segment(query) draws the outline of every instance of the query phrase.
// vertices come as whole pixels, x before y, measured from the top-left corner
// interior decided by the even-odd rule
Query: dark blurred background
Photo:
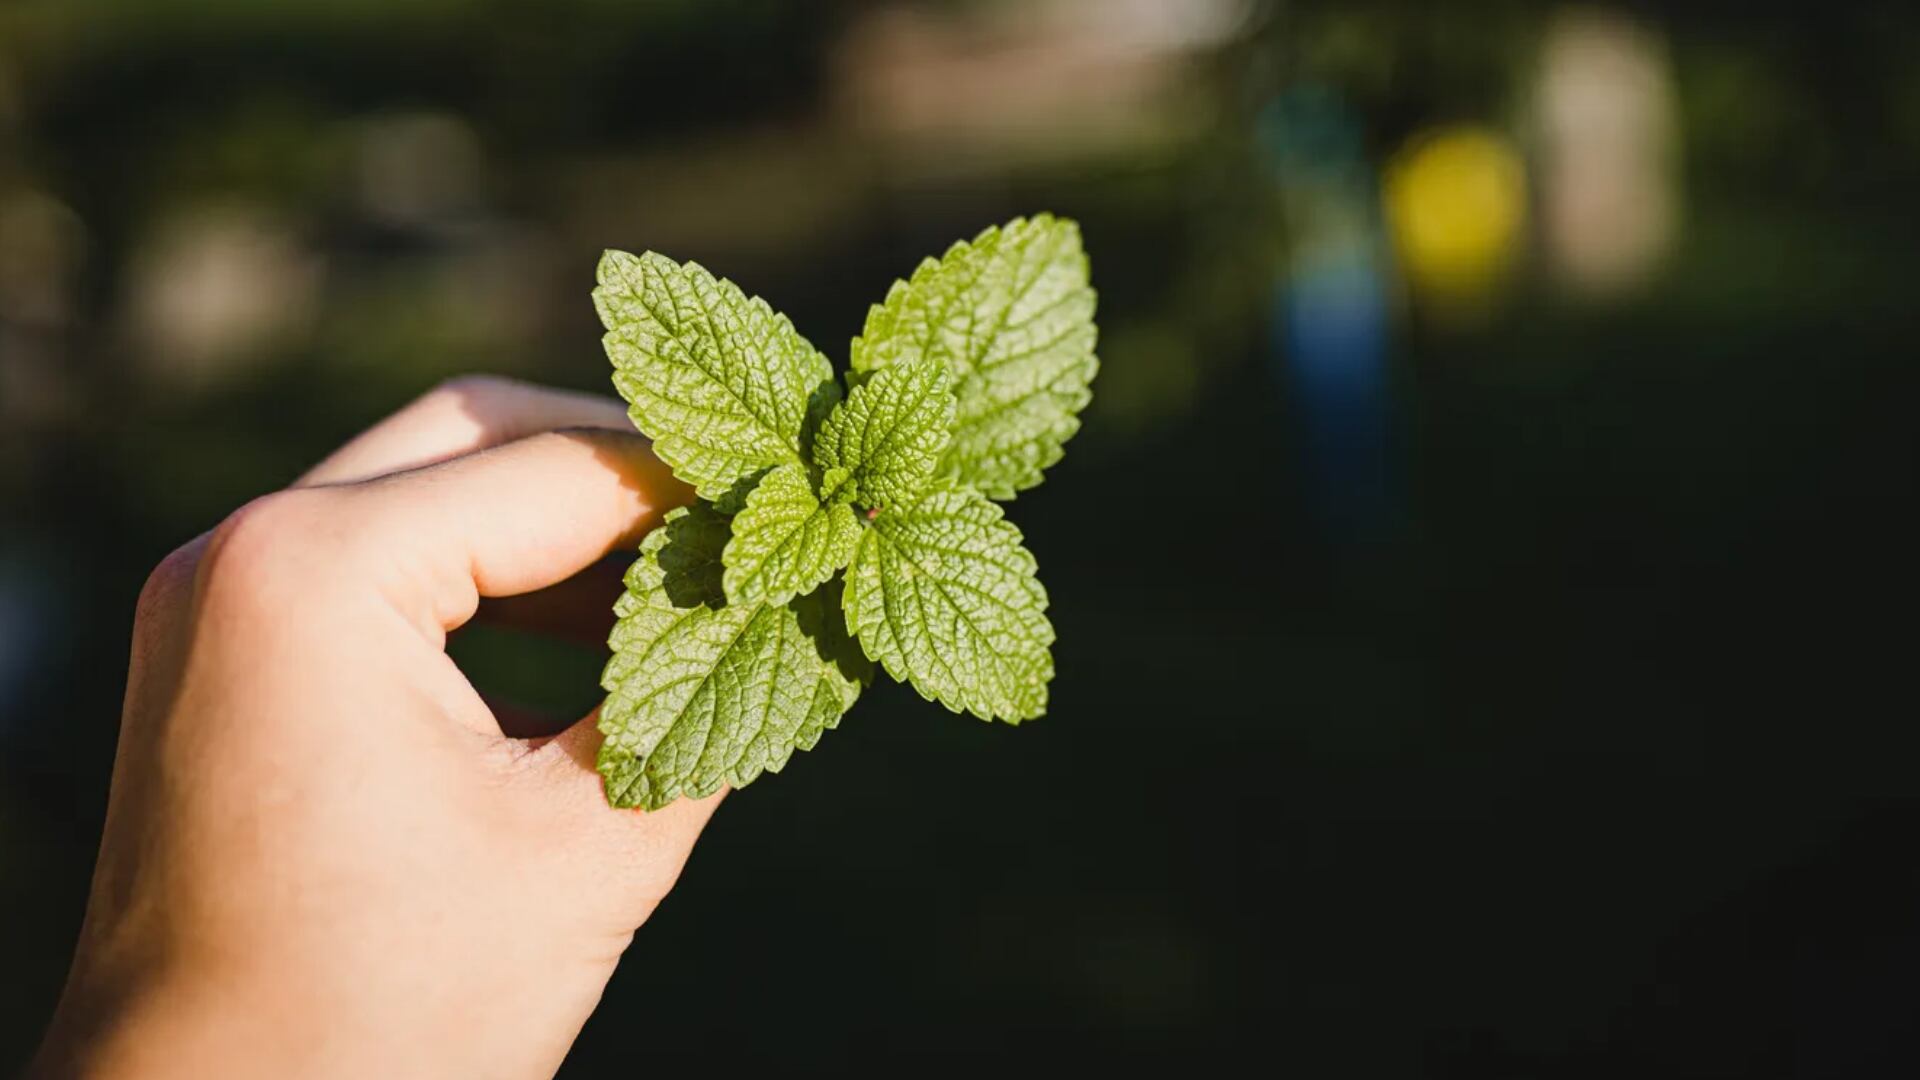
[[[1237,1056],[1318,1075],[1488,1077],[1920,1075],[1920,833],[1908,602],[1920,172],[1920,10],[1828,4],[1785,15],[1748,5],[1454,5],[1196,0],[786,4],[733,0],[8,0],[0,5],[0,1070],[28,1054],[63,977],[102,816],[134,595],[160,556],[444,377],[474,370],[607,390],[589,288],[603,246],[693,257],[773,302],[835,359],[890,282],[958,236],[1042,208],[1081,220],[1101,295],[1102,375],[1068,458],[1011,509],[1041,560],[1061,641],[1050,717],[1018,731],[945,714],[892,684],[876,688],[818,750],[726,804],[678,891],[643,932],[564,1074],[918,1055],[1141,1063]],[[477,630],[456,647],[482,688],[575,715],[593,704],[600,654]]]

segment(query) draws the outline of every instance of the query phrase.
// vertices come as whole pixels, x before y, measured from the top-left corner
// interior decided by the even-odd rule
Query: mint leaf
[[[831,475],[844,471],[856,486],[856,497],[865,506],[878,509],[910,500],[926,487],[948,442],[955,406],[945,366],[932,360],[904,361],[882,369],[860,385],[825,420],[813,445],[814,461]],[[822,491],[833,493],[840,486],[829,479]]]
[[[806,467],[789,463],[771,470],[747,496],[743,508],[733,521],[732,534],[723,551],[725,597],[732,603],[784,603],[795,595],[809,592],[849,562],[859,541],[860,526],[853,509],[843,501],[824,506],[816,496]]]
[[[615,607],[620,619],[609,641],[615,652],[602,678],[609,695],[600,712],[599,728],[605,737],[597,763],[613,806],[658,808],[681,796],[704,797],[725,783],[742,787],[764,772],[779,772],[796,749],[810,749],[853,703],[870,670],[825,607],[838,598],[832,586],[790,604],[727,604],[721,586],[721,554],[731,523],[705,503],[674,511],[641,544],[641,556],[627,575],[627,592]]]
[[[859,486],[851,470],[841,467],[831,467],[824,470],[820,488],[823,500],[830,504],[855,504],[859,499]]]
[[[972,489],[952,486],[934,488],[912,506],[882,512],[866,531],[846,575],[845,608],[848,625],[867,655],[926,696],[954,710],[1014,722],[1043,715],[1053,668],[1049,647],[1055,634],[1045,615],[1047,594],[1035,576],[1036,562],[1000,508]]]
[[[896,283],[883,304],[871,308],[862,336],[853,341],[851,361],[855,372],[875,371],[923,357],[938,360],[950,370],[958,409],[940,472],[993,498],[1006,499],[1041,482],[1043,470],[1060,460],[1065,442],[1079,429],[1077,414],[1090,399],[1089,383],[1097,371],[1094,292],[1088,284],[1088,265],[1076,223],[1042,214],[985,230],[971,242],[955,243],[940,260],[925,259],[907,283]]]
[[[729,281],[718,280],[696,263],[681,264],[651,251],[639,256],[608,250],[599,263],[595,303],[605,328],[604,347],[615,368],[614,385],[629,403],[634,424],[654,441],[654,451],[705,498],[719,499],[744,478],[772,466],[801,462],[802,432],[837,392],[829,362],[762,300],[748,297]]]

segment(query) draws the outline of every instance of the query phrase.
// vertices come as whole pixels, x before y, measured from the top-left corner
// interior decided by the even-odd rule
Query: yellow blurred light
[[[1382,185],[1386,218],[1409,284],[1442,303],[1472,305],[1484,300],[1501,285],[1519,249],[1526,220],[1526,177],[1522,159],[1506,137],[1478,126],[1457,126],[1417,134],[1389,160]]]

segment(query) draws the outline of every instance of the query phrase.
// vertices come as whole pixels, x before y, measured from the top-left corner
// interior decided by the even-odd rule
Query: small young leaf
[[[859,500],[859,486],[850,469],[839,467],[831,467],[824,469],[820,487],[821,497],[827,504],[856,504]]]
[[[729,522],[705,503],[675,511],[641,543],[641,556],[627,575],[628,590],[615,607],[620,619],[609,641],[615,651],[602,679],[609,693],[598,720],[605,738],[597,760],[611,805],[656,809],[681,796],[704,797],[725,784],[744,786],[763,772],[779,772],[795,750],[810,749],[853,703],[871,671],[821,607],[837,598],[832,587],[786,605],[726,603],[720,591],[720,556]]]
[[[851,361],[855,372],[874,371],[922,357],[939,360],[949,368],[958,405],[951,440],[941,465],[942,474],[976,487],[991,498],[1006,499],[1041,482],[1043,471],[1061,458],[1063,444],[1078,430],[1077,414],[1090,399],[1089,383],[1097,371],[1094,291],[1088,285],[1088,265],[1076,223],[1043,214],[982,231],[972,242],[958,242],[939,260],[925,259],[907,283],[896,283],[883,304],[871,308],[862,336],[853,342]]]
[[[730,604],[784,603],[796,595],[809,592],[848,563],[859,540],[860,525],[852,507],[841,501],[824,506],[815,495],[806,467],[789,463],[771,470],[746,498],[744,507],[733,520],[732,537],[723,548],[724,591]]]
[[[602,341],[615,369],[614,381],[639,429],[655,441],[654,451],[705,498],[718,500],[737,482],[771,466],[802,461],[803,432],[837,394],[830,363],[762,300],[748,297],[730,282],[716,279],[696,263],[681,264],[651,251],[639,256],[608,250],[599,265],[595,304],[607,331]]]
[[[882,512],[865,533],[846,575],[845,608],[849,627],[868,656],[884,665],[895,678],[910,681],[923,695],[954,710],[1014,722],[1044,714],[1053,665],[1049,649],[1055,633],[1044,613],[1048,597],[1035,575],[1036,563],[999,507],[970,488],[936,486],[913,505]]]
[[[911,501],[927,485],[948,442],[955,406],[945,365],[924,359],[900,362],[883,368],[854,390],[821,426],[813,447],[814,461],[827,471],[845,470],[857,487],[858,498],[866,507],[881,508]],[[829,482],[823,490],[830,493],[839,487]]]

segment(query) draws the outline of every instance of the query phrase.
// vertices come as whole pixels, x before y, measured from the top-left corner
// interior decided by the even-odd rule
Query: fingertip
[[[701,798],[682,797],[656,809],[614,807],[607,802],[604,779],[598,768],[598,752],[605,738],[598,728],[598,708],[571,726],[529,751],[530,772],[569,808],[573,828],[580,829],[611,848],[613,856],[626,862],[669,864],[674,873],[729,790],[726,786]]]

